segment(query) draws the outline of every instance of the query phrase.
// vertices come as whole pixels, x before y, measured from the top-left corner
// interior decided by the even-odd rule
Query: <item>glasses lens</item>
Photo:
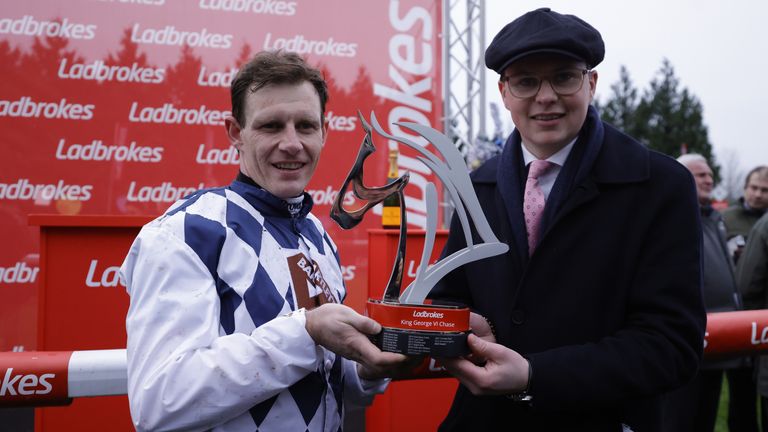
[[[582,87],[584,72],[581,70],[577,70],[570,70],[559,72],[553,75],[550,81],[556,93],[563,95],[570,95],[575,93]]]
[[[505,77],[510,92],[516,97],[521,98],[527,98],[535,96],[538,92],[544,80],[548,81],[557,95],[566,96],[571,95],[579,91],[582,87],[584,74],[588,73],[588,70],[571,69],[558,72],[550,77],[539,77],[530,75],[512,76]]]
[[[533,76],[507,76],[507,82],[510,92],[515,96],[519,98],[526,98],[534,96],[538,91],[541,84],[540,78]]]

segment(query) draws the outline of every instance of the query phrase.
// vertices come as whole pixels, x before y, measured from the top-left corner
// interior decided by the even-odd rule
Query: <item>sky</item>
[[[706,0],[645,0],[641,1],[551,0],[547,2],[528,0],[485,0],[486,46],[504,25],[525,12],[547,6],[557,12],[577,15],[601,32],[606,48],[605,60],[594,69],[598,72],[597,98],[604,102],[611,94],[611,85],[619,81],[619,70],[622,65],[626,66],[631,79],[641,95],[660,69],[664,58],[669,60],[680,83],[680,91],[684,86],[701,101],[704,111],[704,119],[718,164],[722,167],[732,166],[744,173],[756,165],[768,163],[768,140],[766,130],[768,123],[768,78],[762,79],[768,71],[768,27],[764,21],[768,8],[766,0],[736,0],[729,2]],[[498,75],[488,70],[486,97],[488,102],[496,102],[502,107],[497,87]],[[510,118],[504,110],[502,120]]]

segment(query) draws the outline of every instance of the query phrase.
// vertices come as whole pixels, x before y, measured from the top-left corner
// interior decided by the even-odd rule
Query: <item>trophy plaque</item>
[[[331,216],[343,229],[351,229],[360,223],[365,213],[371,208],[393,194],[399,195],[401,219],[397,252],[390,277],[381,299],[368,299],[367,315],[382,325],[383,331],[371,339],[384,351],[413,355],[429,355],[433,357],[455,357],[469,353],[466,340],[469,333],[469,308],[456,306],[425,304],[425,299],[436,283],[452,270],[467,263],[506,253],[509,245],[499,242],[490,228],[473,189],[466,165],[460,153],[448,137],[429,127],[415,123],[396,123],[401,127],[411,130],[428,141],[442,158],[409,139],[391,135],[384,131],[372,112],[370,123],[358,112],[365,135],[356,159],[332,206]],[[403,190],[410,179],[407,172],[389,184],[379,187],[366,187],[363,182],[363,165],[366,158],[376,150],[373,140],[373,131],[383,137],[400,143],[420,153],[418,160],[427,166],[442,182],[454,205],[465,236],[466,247],[429,265],[437,228],[438,203],[435,185],[428,182],[425,193],[427,212],[424,246],[414,280],[401,292],[406,245],[407,220]],[[342,206],[343,198],[350,185],[355,196],[366,203],[356,210],[349,211]],[[483,242],[476,244],[471,237],[470,218]]]

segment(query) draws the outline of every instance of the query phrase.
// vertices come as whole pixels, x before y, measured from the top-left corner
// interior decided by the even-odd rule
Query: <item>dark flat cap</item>
[[[604,44],[600,33],[588,23],[573,15],[565,15],[555,12],[548,8],[541,8],[525,14],[506,25],[494,38],[485,53],[486,66],[500,74],[514,61],[526,56],[537,53],[556,53],[566,55],[586,62],[589,67],[594,67],[603,60],[605,52]]]

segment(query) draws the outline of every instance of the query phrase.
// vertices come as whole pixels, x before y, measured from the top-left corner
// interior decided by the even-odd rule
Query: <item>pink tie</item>
[[[553,164],[545,160],[536,160],[531,163],[525,188],[524,197],[524,207],[523,209],[528,237],[529,255],[532,255],[539,240],[541,218],[543,214],[545,206],[545,197],[542,190],[539,185],[538,178],[548,170]]]

